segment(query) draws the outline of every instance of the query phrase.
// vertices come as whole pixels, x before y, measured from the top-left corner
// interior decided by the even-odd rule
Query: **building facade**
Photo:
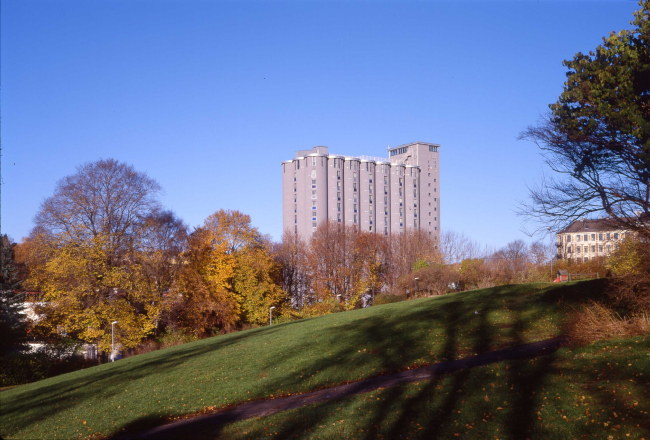
[[[359,230],[382,234],[401,233],[407,228],[424,229],[438,243],[440,235],[440,201],[439,144],[416,142],[388,149],[389,158],[365,156],[349,156],[329,154],[327,147],[315,147],[310,150],[297,151],[294,159],[282,162],[283,202],[283,228],[306,238],[311,236],[320,222],[328,220],[355,227]]]
[[[556,238],[557,258],[570,260],[578,262],[586,262],[605,258],[615,250],[618,244],[631,233],[623,229],[607,219],[586,219],[577,221],[558,233]]]

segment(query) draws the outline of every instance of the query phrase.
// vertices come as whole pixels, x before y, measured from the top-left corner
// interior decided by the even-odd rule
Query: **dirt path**
[[[277,413],[316,403],[339,399],[358,394],[370,392],[382,388],[389,388],[403,383],[427,380],[439,375],[502,361],[540,356],[554,352],[561,344],[562,338],[554,338],[547,340],[485,353],[459,360],[440,363],[392,374],[390,374],[318,391],[283,398],[255,401],[242,404],[230,410],[209,415],[186,419],[159,426],[144,432],[118,437],[122,439],[157,439],[180,438],[197,429],[203,430],[223,424]]]

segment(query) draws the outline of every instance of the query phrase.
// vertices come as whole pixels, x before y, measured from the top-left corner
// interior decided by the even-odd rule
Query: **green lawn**
[[[650,439],[650,337],[637,337],[623,340],[610,341],[579,349],[563,348],[554,354],[534,359],[504,362],[446,375],[430,381],[405,385],[331,402],[309,406],[269,416],[192,433],[194,439],[323,439],[510,439],[514,440],[527,439]]]
[[[140,429],[156,425],[167,419],[255,399],[310,391],[409,367],[453,359],[502,347],[545,339],[559,334],[566,309],[601,293],[604,282],[598,280],[567,285],[531,284],[501,287],[391,304],[266,327],[203,340],[40,381],[1,392],[0,434],[5,438],[67,438],[111,435],[126,429]]]

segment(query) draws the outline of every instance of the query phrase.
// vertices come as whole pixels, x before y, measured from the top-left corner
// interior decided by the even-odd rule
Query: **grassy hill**
[[[416,366],[454,359],[503,347],[545,339],[559,334],[567,308],[601,294],[603,283],[597,280],[567,285],[531,284],[500,287],[385,305],[261,328],[203,340],[102,365],[14,388],[0,393],[0,434],[5,438],[66,438],[115,435],[127,427],[141,429],[184,415],[212,410],[251,400],[305,392]],[[467,380],[474,370],[453,375]]]

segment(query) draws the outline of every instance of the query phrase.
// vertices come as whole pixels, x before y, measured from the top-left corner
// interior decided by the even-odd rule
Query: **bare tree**
[[[309,288],[308,275],[306,271],[306,260],[307,244],[300,237],[289,230],[286,230],[283,235],[282,242],[273,244],[273,255],[279,267],[279,278],[278,283],[288,295],[291,301],[293,307],[302,308],[305,304],[305,299]]]
[[[107,238],[112,254],[123,254],[132,247],[133,239],[144,220],[158,211],[161,207],[157,197],[161,190],[160,185],[144,173],[135,171],[133,167],[112,159],[106,159],[80,166],[75,174],[66,177],[58,182],[53,196],[45,200],[35,218],[36,228],[58,236],[68,242],[83,242],[101,234]]]

